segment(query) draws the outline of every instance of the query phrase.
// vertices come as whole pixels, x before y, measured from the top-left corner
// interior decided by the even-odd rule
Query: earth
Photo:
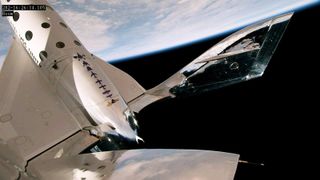
[[[225,0],[200,0],[196,1],[188,0],[180,0],[178,1],[166,0],[159,1],[155,0],[137,0],[133,1],[123,0],[66,0],[62,1],[54,0],[49,0],[53,7],[69,25],[85,46],[89,50],[107,61],[113,61],[122,60],[154,52],[166,50],[166,49],[221,35],[250,24],[260,20],[284,13],[305,8],[320,2],[318,0]],[[0,19],[0,67],[7,53],[11,43],[12,31],[5,17]]]

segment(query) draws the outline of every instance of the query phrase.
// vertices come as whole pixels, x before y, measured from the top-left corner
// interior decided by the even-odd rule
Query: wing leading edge
[[[138,112],[148,105],[158,100],[169,97],[184,96],[207,91],[262,76],[271,58],[274,53],[279,42],[293,14],[294,13],[289,13],[257,23],[241,30],[231,35],[212,47],[178,72],[159,85],[145,92],[144,94],[129,102],[129,106],[133,111]]]

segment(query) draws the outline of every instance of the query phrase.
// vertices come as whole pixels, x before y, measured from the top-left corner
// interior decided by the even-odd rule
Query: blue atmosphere
[[[189,0],[180,0],[178,1],[166,0],[159,1],[155,0],[136,0],[132,1],[124,0],[66,0],[62,1],[54,0],[49,0],[53,7],[62,17],[68,24],[88,50],[107,61],[116,61],[144,55],[169,49],[225,34],[260,20],[272,17],[276,15],[309,7],[320,2],[319,0],[214,0],[201,0],[197,1]],[[12,35],[12,31],[5,17],[0,19],[0,67],[6,55],[11,43]]]

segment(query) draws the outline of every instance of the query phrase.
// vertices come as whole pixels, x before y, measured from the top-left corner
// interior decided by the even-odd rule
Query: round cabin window
[[[75,40],[74,39],[74,43],[78,46],[81,46],[81,43],[79,41]]]
[[[39,54],[39,56],[42,62],[43,61],[47,58],[48,55],[46,51],[41,51]]]
[[[42,28],[46,28],[45,29],[50,27],[50,24],[46,22],[45,22],[41,24]]]
[[[13,19],[15,22],[19,20],[20,15],[19,12],[14,12],[13,17]]]
[[[26,40],[30,41],[32,39],[33,35],[34,34],[30,31],[27,31],[25,34],[25,36]]]
[[[65,46],[65,44],[64,43],[59,41],[59,42],[56,43],[56,47],[59,48],[64,48]]]

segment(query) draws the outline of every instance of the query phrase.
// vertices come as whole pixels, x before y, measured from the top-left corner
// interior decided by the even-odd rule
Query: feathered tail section
[[[168,97],[173,97],[193,94],[207,91],[262,76],[291,18],[294,13],[289,13],[260,22],[243,29],[226,38],[211,48],[164,82],[146,92],[128,103],[133,111],[138,112],[146,106],[158,100]]]

